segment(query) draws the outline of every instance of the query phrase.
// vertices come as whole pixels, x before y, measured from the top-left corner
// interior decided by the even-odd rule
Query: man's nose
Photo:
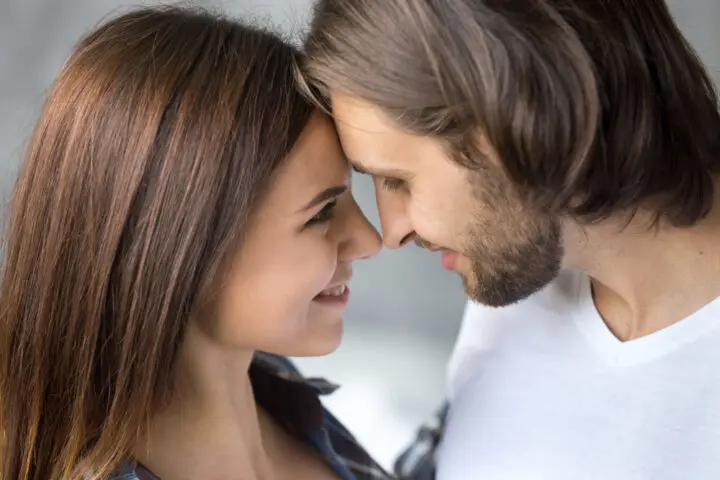
[[[414,232],[407,211],[406,200],[397,195],[391,195],[386,192],[381,193],[378,188],[377,199],[378,210],[381,222],[383,241],[386,247],[393,249],[400,248],[412,240]]]
[[[346,223],[345,234],[348,238],[341,244],[340,259],[346,261],[352,261],[360,259],[367,259],[377,254],[381,248],[381,241],[380,236],[375,228],[370,223],[362,212],[357,204],[353,201],[352,209],[354,210]]]

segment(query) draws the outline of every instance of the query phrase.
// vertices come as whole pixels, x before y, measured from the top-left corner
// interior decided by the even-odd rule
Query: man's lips
[[[458,253],[450,250],[445,250],[442,256],[442,264],[445,269],[452,271],[456,270],[456,264]]]
[[[428,250],[432,252],[436,252],[440,251],[443,252],[442,259],[442,264],[445,269],[452,271],[456,269],[456,264],[458,253],[454,251],[444,248],[438,247],[432,246],[434,247],[427,247]]]

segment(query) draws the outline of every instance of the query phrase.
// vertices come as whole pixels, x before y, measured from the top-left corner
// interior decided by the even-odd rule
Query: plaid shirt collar
[[[332,414],[323,407],[319,397],[335,392],[338,386],[320,378],[304,378],[288,359],[267,353],[257,352],[252,362],[249,373],[256,401],[280,424],[289,432],[299,440],[310,445],[323,455],[342,480],[387,480],[393,478],[381,468]],[[160,480],[141,465],[128,463],[115,471],[109,480]]]

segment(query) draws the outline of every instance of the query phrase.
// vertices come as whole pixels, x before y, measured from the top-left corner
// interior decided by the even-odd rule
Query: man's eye
[[[382,182],[383,187],[388,190],[396,190],[401,188],[405,186],[405,182],[402,180],[394,178],[384,178]]]
[[[308,221],[306,225],[310,225],[324,223],[332,219],[333,218],[334,210],[337,205],[337,200],[333,200],[325,205],[322,210],[321,210]]]

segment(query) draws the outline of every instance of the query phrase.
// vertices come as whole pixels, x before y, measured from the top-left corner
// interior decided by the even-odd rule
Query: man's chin
[[[476,303],[495,308],[505,307],[515,304],[528,298],[544,288],[552,279],[547,282],[541,283],[539,282],[531,284],[504,284],[489,282],[481,284],[472,276],[461,274],[464,290],[469,299]]]
[[[475,285],[470,284],[463,276],[463,284],[465,293],[471,301],[493,308],[499,308],[509,306],[525,298],[509,298],[495,294],[489,294]]]

